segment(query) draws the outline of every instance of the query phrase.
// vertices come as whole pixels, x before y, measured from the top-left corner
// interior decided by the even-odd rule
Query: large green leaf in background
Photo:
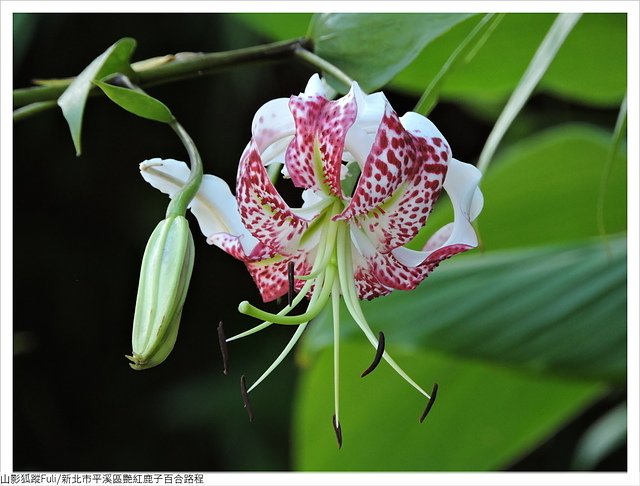
[[[422,399],[383,363],[372,375],[360,380],[359,373],[369,364],[374,351],[343,311],[341,354],[342,421],[345,444],[340,453],[329,448],[335,440],[330,422],[332,410],[331,327],[328,317],[317,319],[308,331],[299,360],[310,368],[303,376],[296,404],[295,440],[296,466],[303,470],[489,470],[503,468],[536,445],[598,394],[598,384],[605,380],[616,386],[624,382],[626,361],[626,250],[624,237],[597,238],[596,202],[610,135],[588,126],[560,127],[513,145],[492,167],[483,184],[487,204],[480,226],[489,251],[472,253],[444,263],[414,292],[399,292],[362,305],[375,331],[384,330],[388,348],[407,372],[428,388],[435,380],[441,385],[437,403],[423,426],[417,424]],[[625,230],[626,200],[625,158],[617,157],[606,200],[607,229],[612,232]],[[443,224],[449,220],[442,208],[429,223]]]
[[[412,61],[426,45],[458,23],[474,14],[423,13],[417,14],[391,14],[341,13],[339,14],[316,14],[312,16],[304,14],[237,14],[235,17],[249,25],[254,29],[275,39],[288,39],[307,35],[313,42],[315,53],[335,65],[358,82],[365,91],[373,91],[383,86]],[[342,83],[335,83],[336,89],[343,89]]]
[[[395,14],[339,13],[341,14],[316,14],[312,19],[309,34],[314,46],[314,53],[335,65],[361,84],[363,89],[370,92],[382,87],[413,60],[426,45],[458,23],[469,17],[472,14],[427,13],[405,14]],[[336,88],[342,87],[339,83]]]
[[[373,331],[384,330],[387,343],[398,343],[422,353],[439,350],[463,357],[479,358],[538,372],[623,383],[626,378],[626,239],[612,239],[606,247],[601,241],[570,246],[494,252],[455,260],[437,270],[417,289],[411,292],[398,292],[362,305]],[[329,312],[315,322],[305,339],[305,351],[330,345],[333,339]],[[343,337],[361,334],[354,321],[344,312]]]
[[[626,14],[584,14],[542,80],[539,89],[581,102],[611,106],[619,105],[626,88]],[[533,54],[555,18],[555,14],[507,14],[496,30],[468,64],[457,69],[448,76],[441,93],[442,98],[473,103],[499,103],[505,100],[517,84]],[[475,16],[456,25],[429,43],[412,63],[395,77],[390,85],[419,96],[459,44],[480,20],[481,16]],[[238,14],[237,18],[255,30],[273,39],[287,39],[306,35],[312,14]],[[375,65],[369,64],[366,69],[373,70]]]
[[[592,104],[609,105],[619,105],[626,91],[626,14],[585,14],[574,28],[538,87],[538,91],[547,91],[567,98]],[[532,56],[555,18],[555,14],[507,14],[485,44],[470,62],[451,73],[442,88],[441,97],[458,101],[479,102],[500,102],[507,98],[517,84]],[[454,27],[448,32],[428,45],[413,63],[396,76],[391,85],[418,95],[425,89],[426,81],[432,79],[449,56],[480,19],[472,18]]]
[[[325,349],[311,368],[302,375],[296,399],[293,452],[295,469],[306,471],[483,471],[503,468],[534,446],[598,394],[602,387],[582,382],[544,378],[467,360],[454,359],[435,353],[405,353],[390,345],[389,351],[417,382],[429,385],[436,380],[440,386],[437,403],[423,424],[417,422],[426,400],[383,363],[370,375],[363,379],[359,375],[374,353],[370,346],[349,343],[341,347],[341,419],[344,442],[342,449],[338,450],[331,422],[333,411],[333,370],[332,349]]]

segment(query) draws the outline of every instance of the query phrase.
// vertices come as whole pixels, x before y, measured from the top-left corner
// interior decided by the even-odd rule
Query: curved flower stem
[[[174,215],[184,216],[187,208],[193,198],[196,194],[200,186],[203,176],[203,168],[201,158],[195,144],[191,138],[181,125],[175,119],[170,125],[182,142],[189,156],[190,164],[190,173],[189,177],[182,188],[175,194],[168,206],[166,214],[167,217]]]
[[[249,315],[264,321],[268,321],[276,324],[295,325],[301,324],[309,321],[316,317],[324,307],[329,299],[336,274],[336,269],[333,264],[329,264],[324,274],[324,283],[317,300],[312,306],[311,304],[305,313],[295,316],[283,316],[266,312],[253,306],[247,301],[241,302],[238,307],[238,311],[243,314]]]
[[[352,267],[350,242],[347,238],[346,232],[348,228],[340,228],[338,235],[337,251],[338,249],[338,263],[340,283],[345,303],[347,308],[357,324],[361,329],[374,348],[378,349],[378,341],[368,324],[359,304],[355,284],[353,277]],[[406,374],[398,364],[385,351],[382,356],[388,364],[406,381],[427,398],[431,400],[431,396]]]
[[[286,315],[298,305],[306,295],[309,291],[314,282],[308,280],[304,285],[299,293],[295,297],[293,301],[291,306],[288,305],[278,312],[277,316]],[[260,331],[268,327],[273,323],[269,321],[266,321],[261,324],[239,334],[232,337],[226,339],[226,342],[230,342],[242,338]]]
[[[337,67],[310,51],[301,46],[294,50],[295,55],[309,64],[323,71],[336,79],[345,85],[347,92],[351,87],[353,81],[350,77]]]

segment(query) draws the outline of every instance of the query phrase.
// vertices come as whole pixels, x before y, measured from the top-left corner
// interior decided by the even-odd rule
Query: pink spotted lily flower
[[[277,315],[263,311],[244,301],[238,306],[241,313],[263,320],[262,324],[226,340],[231,341],[254,333],[275,323],[298,326],[289,344],[261,377],[247,391],[241,378],[245,398],[288,354],[308,324],[329,302],[333,307],[335,412],[333,421],[339,444],[342,440],[339,416],[339,304],[341,295],[350,314],[377,351],[374,364],[383,359],[409,383],[429,400],[424,416],[433,403],[437,386],[430,395],[411,379],[384,350],[384,334],[374,335],[358,302],[389,294],[394,290],[413,290],[442,260],[477,246],[477,238],[471,223],[481,210],[483,199],[478,187],[480,172],[473,166],[454,159],[445,138],[426,117],[410,112],[399,118],[382,93],[366,95],[354,81],[350,93],[334,101],[330,100],[318,75],[314,75],[301,95],[269,101],[258,110],[252,123],[252,138],[240,158],[235,198],[226,183],[213,175],[205,175],[200,189],[190,207],[208,241],[245,263],[265,302],[287,295],[294,287],[298,294]],[[173,160],[152,159],[141,164],[142,175],[150,184],[172,197],[190,175],[186,164]],[[424,225],[443,187],[454,208],[454,221],[437,230],[421,251],[404,247]],[[302,207],[293,209],[285,202],[272,183],[265,167],[283,163],[282,173],[302,190]],[[305,311],[292,316],[292,311],[306,297],[309,301]]]

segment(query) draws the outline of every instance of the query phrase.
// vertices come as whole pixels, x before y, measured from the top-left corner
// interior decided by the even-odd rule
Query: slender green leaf
[[[448,74],[452,72],[457,66],[463,62],[468,62],[482,46],[501,21],[505,14],[498,14],[492,13],[485,15],[482,19],[459,45],[447,60],[435,77],[431,80],[421,97],[413,111],[427,116],[431,111],[437,102],[441,87]]]
[[[363,304],[364,311],[373,329],[384,331],[388,343],[396,342],[407,346],[439,350],[465,357],[472,357],[546,373],[622,383],[626,377],[626,238],[611,239],[609,254],[599,240],[587,244],[498,252],[455,260],[437,270],[417,289],[410,292],[400,292]],[[321,348],[332,341],[329,312],[315,322],[305,341],[306,352]],[[345,316],[345,336],[357,335],[357,324]]]
[[[331,63],[359,82],[365,91],[373,91],[384,85],[413,60],[425,46],[452,27],[470,16],[470,14],[448,14],[442,13],[420,14],[388,14],[343,13],[339,14],[316,14],[312,19],[309,35],[314,44],[314,53]],[[343,84],[329,78],[336,89],[343,89]]]
[[[598,385],[566,380],[544,378],[467,360],[453,359],[434,353],[407,353],[389,343],[389,352],[412,377],[429,388],[435,380],[440,385],[437,401],[424,423],[417,423],[426,400],[383,363],[370,375],[362,379],[359,374],[370,362],[374,350],[363,343],[342,345],[340,362],[341,374],[340,417],[344,441],[342,449],[338,450],[331,422],[333,411],[333,349],[325,348],[311,368],[302,375],[295,403],[293,458],[295,469],[303,471],[485,471],[503,468],[550,435],[556,428],[597,396],[601,389]]]
[[[615,160],[626,131],[627,107],[627,97],[625,96],[621,105],[615,127],[613,133],[610,147],[608,151],[598,194],[597,210],[597,214],[599,231],[601,236],[606,236],[605,209],[605,199],[609,186],[609,182],[611,178]]]
[[[68,87],[58,100],[58,104],[61,108],[64,116],[68,123],[77,155],[81,155],[81,135],[83,114],[88,95],[93,86],[93,81],[103,78],[109,74],[120,72],[131,76],[130,59],[137,42],[131,38],[123,38],[111,46],[87,66]]]
[[[558,53],[554,61],[540,82],[538,90],[583,103],[605,106],[619,106],[626,90],[627,29],[627,14],[592,13],[583,15]],[[494,109],[503,104],[514,89],[526,67],[557,15],[536,13],[509,13],[484,45],[469,63],[463,64],[448,76],[440,91],[441,98],[482,108],[478,113],[493,116]],[[478,23],[480,17],[474,17],[460,23],[428,45],[412,63],[395,77],[391,84],[396,88],[417,96],[424,90],[425,83],[434,78],[450,56]]]
[[[494,126],[480,155],[477,166],[481,171],[485,172],[500,142],[517,115],[531,95],[536,86],[555,57],[560,48],[582,14],[572,13],[560,13],[542,42]]]
[[[158,100],[150,96],[142,91],[116,86],[99,81],[93,81],[109,98],[124,109],[140,117],[166,123],[172,122],[174,118],[168,107]]]

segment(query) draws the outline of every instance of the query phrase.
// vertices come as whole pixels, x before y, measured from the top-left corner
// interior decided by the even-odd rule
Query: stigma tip
[[[229,358],[227,345],[222,321],[220,321],[217,330],[218,335],[219,343],[223,361],[223,372],[226,376],[228,373],[228,364]]]
[[[432,388],[431,396],[425,409],[421,417],[420,418],[420,424],[424,421],[434,404],[436,399],[438,388],[438,384],[434,382],[433,390]]]
[[[250,422],[253,422],[253,414],[252,409],[250,404],[247,390],[246,385],[245,377],[246,376],[242,375],[240,381],[240,385],[242,400],[243,398],[244,407],[247,411],[249,418]]]
[[[342,445],[342,434],[341,425],[337,422],[335,413],[333,416],[333,420],[332,421],[338,444],[338,448],[341,449]]]
[[[364,377],[373,371],[379,364],[384,353],[385,345],[385,337],[383,332],[379,332],[378,344],[373,362],[371,364],[367,369],[362,372],[361,377]]]

